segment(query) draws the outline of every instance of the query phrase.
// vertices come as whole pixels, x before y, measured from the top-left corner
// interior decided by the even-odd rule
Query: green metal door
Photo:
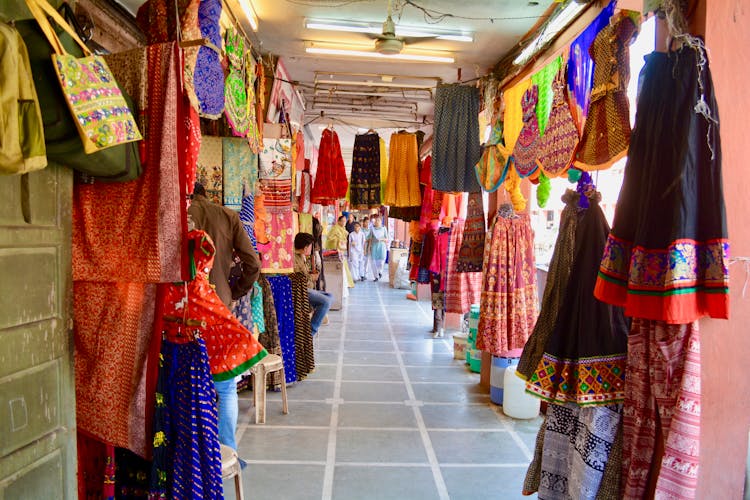
[[[71,303],[71,265],[70,252],[72,175],[68,169],[48,167],[43,170],[21,176],[0,176],[0,500],[21,499],[76,499],[75,405]]]

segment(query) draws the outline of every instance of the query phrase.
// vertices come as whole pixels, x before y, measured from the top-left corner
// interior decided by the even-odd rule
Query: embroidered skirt
[[[465,234],[464,230],[465,224],[463,220],[457,219],[452,225],[448,250],[445,292],[446,312],[462,314],[468,313],[472,304],[479,303],[481,297],[482,283],[482,272],[458,272],[457,268],[459,253]]]
[[[353,209],[365,209],[376,208],[381,205],[380,190],[380,137],[376,134],[356,135],[353,150],[350,189],[350,204]]]
[[[705,315],[715,318],[728,318],[729,249],[722,183],[718,112],[706,56],[687,47],[675,52],[650,54],[641,73],[642,87],[624,178],[613,226],[602,259],[595,294],[599,300],[624,307],[628,316],[677,323],[689,323]],[[697,105],[705,105],[702,114],[695,111]]]

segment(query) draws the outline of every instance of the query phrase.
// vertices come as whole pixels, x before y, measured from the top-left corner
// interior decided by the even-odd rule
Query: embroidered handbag
[[[51,59],[52,49],[37,20],[32,19],[15,22],[16,28],[23,38],[28,51],[33,81],[36,88],[41,111],[48,161],[71,168],[96,180],[111,182],[124,182],[138,178],[142,172],[137,142],[122,144],[90,154],[86,154],[76,126],[66,103],[64,95],[55,75],[55,70]],[[68,53],[83,55],[82,50],[65,30],[59,28],[57,36]],[[135,113],[135,108],[128,94],[121,92],[130,108]]]
[[[27,5],[53,48],[52,58],[56,74],[69,108],[72,114],[86,153],[91,153],[114,146],[143,139],[131,111],[103,57],[93,54],[80,39],[75,32],[46,0],[26,0]],[[48,20],[45,13],[70,35],[83,51],[84,57],[77,57],[67,52]]]

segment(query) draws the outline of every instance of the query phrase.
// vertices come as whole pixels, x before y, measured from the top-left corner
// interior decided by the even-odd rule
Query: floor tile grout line
[[[419,431],[427,456],[439,496],[441,500],[449,500],[450,496],[444,479],[439,464],[430,436],[426,429],[425,423],[419,406],[414,405],[412,407]],[[408,372],[406,368],[394,334],[390,318],[387,313],[380,289],[381,288],[377,288],[377,295],[381,310],[393,345],[396,350],[396,355],[408,394],[411,401],[416,401],[414,390],[411,384]]]
[[[533,456],[532,452],[523,440],[522,440],[506,417],[504,416],[498,415],[498,417],[503,426],[508,430],[509,434],[518,447],[519,447],[526,458],[530,461],[532,460]]]
[[[340,328],[339,349],[334,386],[334,393],[332,399],[330,423],[326,459],[323,482],[322,497],[323,500],[331,500],[333,495],[334,480],[338,431],[339,407],[340,406],[344,360],[344,348],[346,337],[348,313],[348,304],[343,301],[342,308],[342,325]]]

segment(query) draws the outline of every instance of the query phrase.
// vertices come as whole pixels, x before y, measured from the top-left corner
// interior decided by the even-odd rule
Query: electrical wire
[[[429,24],[437,24],[448,18],[475,21],[488,21],[493,24],[496,21],[535,19],[536,21],[540,16],[495,17],[478,17],[464,16],[446,12],[439,11],[435,9],[429,9],[417,3],[413,0],[399,0],[404,3],[400,6],[402,12],[404,7],[409,6],[422,12],[425,22]]]

